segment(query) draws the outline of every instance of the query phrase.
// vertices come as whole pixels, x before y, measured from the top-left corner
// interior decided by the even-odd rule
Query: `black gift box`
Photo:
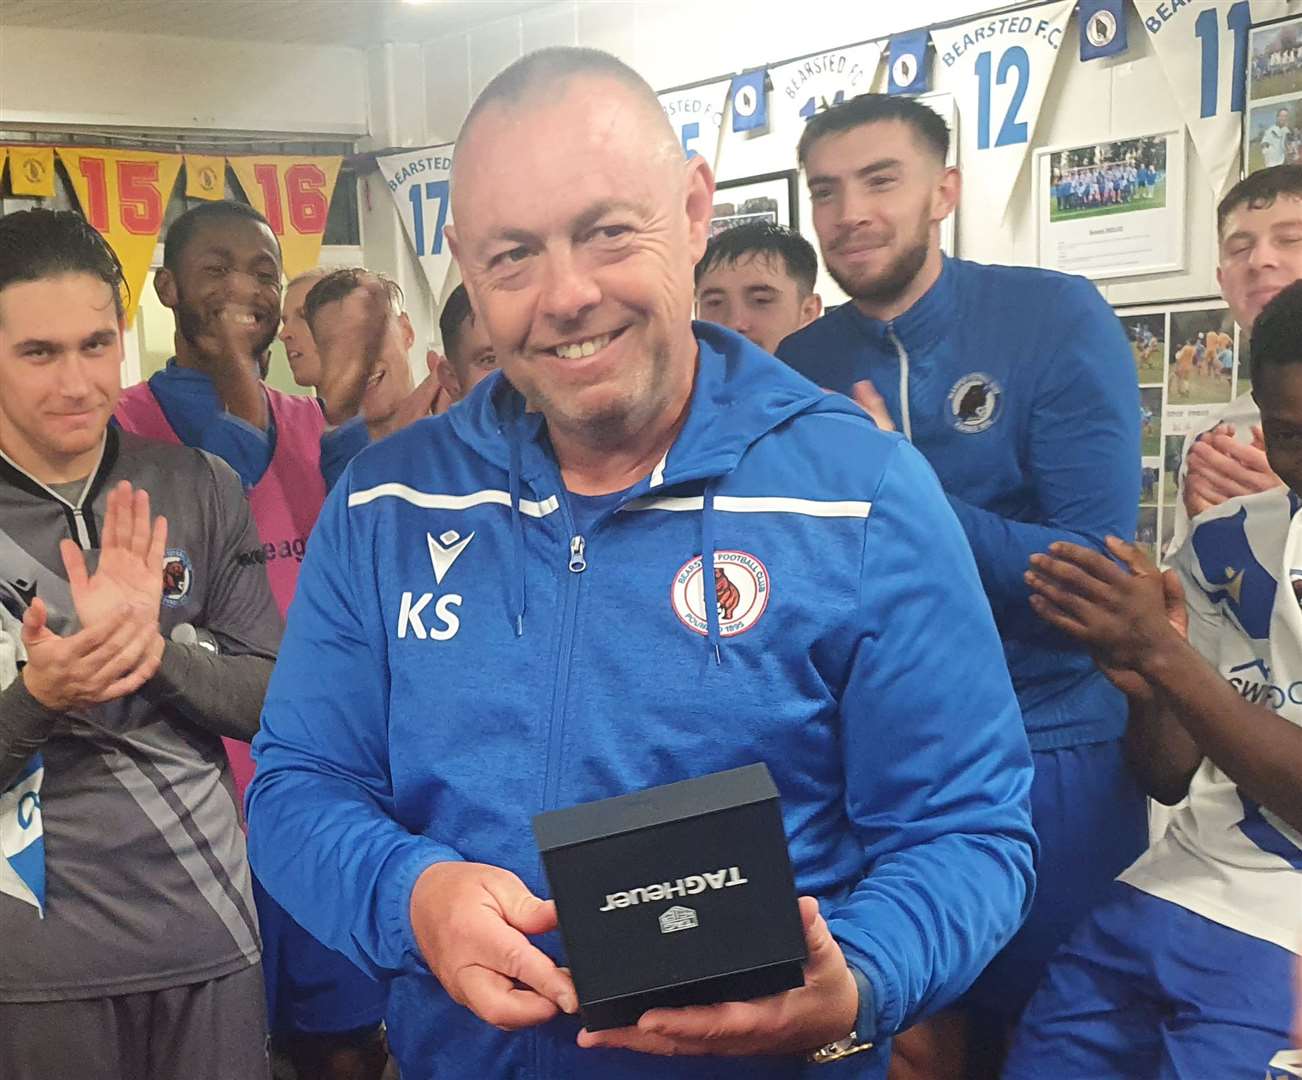
[[[539,815],[532,822],[554,899],[585,1026],[593,1031],[633,1024],[649,1008],[751,999],[802,985],[806,949],[776,789],[766,765],[757,764]]]

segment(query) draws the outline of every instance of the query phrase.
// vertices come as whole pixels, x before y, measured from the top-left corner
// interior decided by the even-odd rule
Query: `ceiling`
[[[68,30],[167,34],[200,38],[360,47],[390,42],[420,42],[465,31],[473,26],[545,5],[535,0],[437,0],[417,6],[397,0],[0,0],[0,28],[18,26]]]

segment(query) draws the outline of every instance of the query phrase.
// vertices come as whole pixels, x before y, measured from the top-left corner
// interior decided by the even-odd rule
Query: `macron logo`
[[[427,533],[428,547],[436,583],[441,584],[445,576],[476,535],[472,532],[463,539],[455,530],[447,530],[437,538]]]

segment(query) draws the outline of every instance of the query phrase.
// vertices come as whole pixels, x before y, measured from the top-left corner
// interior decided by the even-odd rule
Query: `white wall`
[[[496,21],[387,60],[402,66],[394,79],[405,91],[394,98],[400,119],[375,131],[396,137],[376,140],[374,146],[430,144],[453,140],[474,95],[501,69],[528,50],[548,45],[577,44],[605,49],[627,60],[658,90],[762,66],[818,50],[975,15],[1002,6],[989,0],[912,0],[908,2],[825,0],[712,0],[565,0],[517,17]],[[1118,58],[1081,63],[1077,55],[1078,27],[1074,16],[1065,34],[1059,60],[1006,218],[994,208],[959,207],[958,253],[980,261],[1034,263],[1035,249],[1030,176],[1035,147],[1082,144],[1180,127],[1180,115],[1136,10],[1128,4],[1130,50]],[[1147,302],[1215,294],[1212,190],[1190,144],[1187,174],[1187,220],[1190,224],[1184,272],[1103,285],[1102,290],[1114,303]],[[946,91],[946,70],[933,63],[934,89]],[[423,108],[412,106],[423,89]]]
[[[260,133],[362,135],[368,130],[367,54],[361,49],[221,41],[124,33],[91,33],[6,26],[0,32],[0,125],[100,126]]]

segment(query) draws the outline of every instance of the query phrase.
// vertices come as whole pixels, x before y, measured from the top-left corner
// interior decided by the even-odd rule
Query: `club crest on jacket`
[[[733,549],[714,552],[713,574],[720,636],[730,637],[750,629],[762,616],[768,604],[771,584],[767,569],[760,559],[749,553]],[[708,631],[702,557],[698,555],[684,563],[674,576],[671,591],[671,606],[683,625],[704,636]]]

